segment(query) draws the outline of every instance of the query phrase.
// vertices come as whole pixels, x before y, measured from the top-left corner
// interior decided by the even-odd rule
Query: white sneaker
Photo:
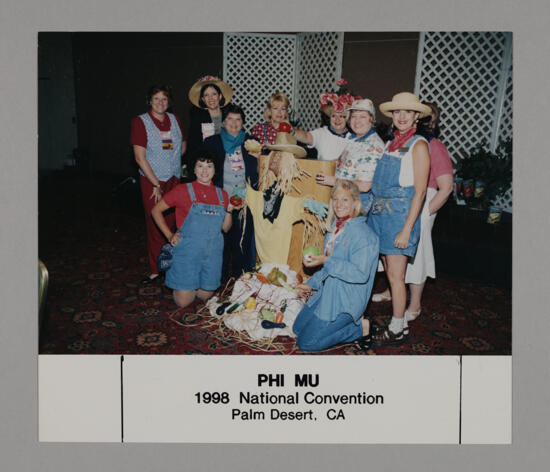
[[[391,301],[392,299],[391,295],[385,295],[382,293],[376,293],[372,295],[372,301],[376,303],[381,302],[387,301]]]
[[[405,311],[405,316],[408,322],[413,321],[420,315],[422,310],[420,309],[417,311]]]

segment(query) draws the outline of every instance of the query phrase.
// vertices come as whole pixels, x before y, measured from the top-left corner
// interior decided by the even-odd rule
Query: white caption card
[[[257,356],[253,357],[215,356],[124,356],[124,442],[131,442],[353,443],[405,443],[458,444],[460,413],[460,357],[397,357]]]

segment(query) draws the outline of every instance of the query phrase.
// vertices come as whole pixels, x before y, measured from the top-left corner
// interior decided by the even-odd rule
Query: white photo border
[[[436,467],[451,471],[494,469],[505,471],[527,467],[540,471],[549,460],[548,402],[550,382],[546,360],[550,357],[547,335],[550,322],[546,314],[548,250],[544,236],[550,233],[548,219],[537,216],[549,214],[542,204],[548,200],[548,186],[544,179],[550,169],[537,145],[542,140],[545,108],[550,94],[545,80],[550,72],[550,51],[546,28],[550,6],[542,0],[520,2],[429,0],[405,2],[392,0],[382,2],[309,0],[269,2],[223,1],[192,2],[167,0],[159,8],[143,0],[51,1],[4,0],[0,22],[0,59],[2,66],[2,161],[4,165],[0,178],[0,208],[2,213],[1,258],[4,268],[1,285],[2,327],[0,334],[2,385],[1,443],[3,460],[10,470],[120,470],[208,470],[218,468],[226,470],[280,470],[288,466],[300,470],[332,470],[337,468],[386,468],[392,470],[429,470]],[[36,36],[42,31],[281,31],[333,30],[338,31],[465,31],[512,31],[514,35],[514,116],[516,163],[514,169],[513,311],[514,315],[513,442],[512,446],[417,446],[297,445],[280,446],[246,445],[163,445],[39,444],[37,432],[37,334],[36,269],[38,232],[37,227],[37,84]]]

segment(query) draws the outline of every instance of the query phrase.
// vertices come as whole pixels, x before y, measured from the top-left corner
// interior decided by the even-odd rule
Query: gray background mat
[[[0,391],[0,462],[3,471],[63,471],[266,470],[311,470],[360,469],[429,471],[434,470],[546,470],[549,458],[550,381],[548,337],[549,329],[547,277],[550,247],[547,242],[549,232],[547,176],[550,168],[545,147],[548,124],[550,39],[546,31],[550,11],[546,1],[449,0],[429,1],[293,1],[204,1],[172,0],[156,3],[148,1],[66,0],[37,1],[23,0],[2,0],[0,7],[0,89],[1,95],[0,146],[0,249],[2,273],[0,287],[0,370],[2,377]],[[149,31],[404,31],[429,31],[493,30],[514,32],[514,92],[515,158],[514,174],[513,401],[513,446],[315,446],[293,445],[284,446],[161,444],[157,445],[41,444],[37,442],[37,328],[36,324],[37,196],[37,35],[39,31]]]

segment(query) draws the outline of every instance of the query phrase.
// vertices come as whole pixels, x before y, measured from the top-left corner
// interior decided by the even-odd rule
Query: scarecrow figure
[[[315,183],[309,172],[302,168],[307,161],[300,162],[295,158],[303,158],[307,153],[286,130],[283,123],[274,144],[266,147],[271,150],[269,155],[260,157],[260,173],[259,192],[247,185],[246,191],[241,193],[252,215],[254,222],[256,247],[260,261],[288,265],[297,273],[302,272],[301,249],[309,244],[315,244],[325,229],[322,221],[327,213],[327,204],[316,200],[328,200],[327,196],[319,198],[315,189],[306,195],[299,188],[297,184],[303,179],[311,178],[315,187],[322,187]],[[293,225],[299,221],[303,222],[304,228],[298,249],[299,253],[294,262],[289,260],[289,253],[294,236]],[[247,146],[253,146],[257,144],[252,141]],[[311,165],[316,165],[317,161],[311,161]],[[291,192],[298,195],[291,197]]]

